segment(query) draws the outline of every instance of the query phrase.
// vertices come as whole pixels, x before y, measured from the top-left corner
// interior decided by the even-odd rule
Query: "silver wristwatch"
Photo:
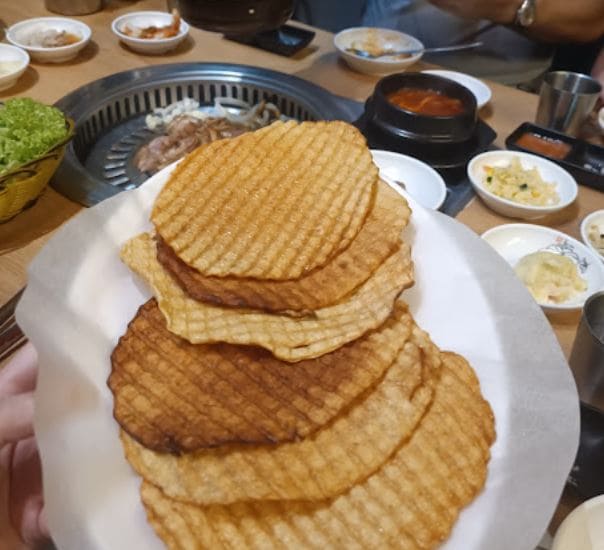
[[[515,24],[525,28],[531,26],[535,20],[536,14],[536,0],[523,0],[518,9],[516,13]]]

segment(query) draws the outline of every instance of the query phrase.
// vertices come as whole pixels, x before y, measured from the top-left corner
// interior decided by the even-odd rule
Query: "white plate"
[[[557,164],[542,157],[522,152],[499,150],[482,153],[472,158],[467,167],[467,174],[474,189],[487,206],[505,216],[524,219],[536,219],[561,210],[571,204],[576,199],[578,192],[578,186],[573,176]],[[546,182],[555,184],[556,190],[560,199],[557,204],[546,206],[536,206],[524,204],[500,197],[487,189],[484,184],[485,176],[484,166],[495,166],[504,167],[509,165],[514,158],[518,158],[523,169],[528,170],[536,167],[542,179]]]
[[[423,73],[431,74],[450,79],[468,88],[474,95],[476,99],[478,110],[484,106],[490,101],[492,94],[490,87],[488,86],[482,81],[474,77],[464,73],[454,71],[442,70],[424,70]]]
[[[126,239],[150,228],[149,213],[153,200],[174,166],[170,166],[154,176],[138,189],[124,192],[84,211],[61,227],[30,266],[27,288],[17,308],[17,321],[39,352],[40,368],[35,400],[35,428],[42,458],[45,487],[45,505],[53,539],[60,550],[153,550],[163,547],[146,520],[138,491],[140,481],[124,458],[112,412],[113,400],[106,383],[110,368],[110,353],[140,304],[149,299],[149,290],[119,261],[119,249]],[[461,514],[453,531],[441,550],[532,550],[542,535],[555,508],[577,448],[579,430],[578,399],[570,370],[547,321],[502,259],[474,233],[451,218],[412,203],[413,215],[405,237],[413,246],[416,286],[404,294],[419,325],[428,330],[439,347],[464,354],[476,369],[484,394],[494,409],[497,433],[485,489]]]
[[[423,53],[418,53],[406,58],[401,59],[393,56],[386,56],[375,59],[366,58],[347,51],[347,48],[355,47],[355,43],[362,43],[369,39],[371,43],[375,42],[383,49],[395,49],[399,50],[424,48],[423,44],[415,37],[395,30],[378,28],[362,27],[356,27],[343,30],[334,36],[334,45],[348,65],[356,71],[367,74],[384,75],[403,71],[421,59]]]
[[[371,150],[374,162],[379,168],[380,177],[392,185],[404,184],[403,195],[413,197],[419,204],[428,209],[438,210],[444,202],[446,197],[446,185],[442,177],[430,166],[412,157],[394,152],[378,150]]]
[[[115,35],[125,44],[134,51],[145,54],[157,55],[165,53],[177,47],[187,36],[189,32],[189,26],[185,21],[181,19],[178,34],[173,37],[157,39],[142,39],[129,36],[122,31],[126,25],[135,28],[143,28],[151,26],[160,27],[168,25],[172,22],[172,16],[170,13],[158,11],[140,11],[125,14],[113,20],[111,28]]]
[[[568,257],[576,263],[580,274],[587,282],[587,290],[567,302],[560,304],[540,304],[546,313],[580,309],[588,297],[604,288],[604,266],[597,256],[583,244],[562,232],[544,226],[525,224],[506,224],[488,230],[482,236],[513,268],[523,256],[539,251],[548,251],[560,254]]]
[[[596,223],[600,229],[600,233],[604,233],[604,210],[598,210],[591,213],[584,218],[581,224],[580,229],[581,237],[584,243],[604,262],[604,254],[601,253],[593,246],[588,237],[589,227],[592,223]]]
[[[40,17],[25,20],[13,25],[7,30],[6,37],[9,42],[18,47],[25,49],[34,61],[53,63],[61,63],[73,59],[89,43],[91,36],[91,31],[87,24],[75,19],[60,17]],[[25,44],[30,33],[44,30],[53,29],[57,31],[65,31],[81,37],[80,41],[69,45],[51,48],[31,46]]]

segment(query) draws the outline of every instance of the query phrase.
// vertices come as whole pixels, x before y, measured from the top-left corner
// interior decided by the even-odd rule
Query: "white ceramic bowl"
[[[599,110],[598,115],[598,122],[601,130],[604,134],[604,107],[603,107]]]
[[[600,229],[601,233],[604,233],[604,210],[598,210],[591,213],[583,219],[580,227],[580,231],[582,239],[587,246],[597,255],[604,261],[604,254],[600,253],[591,243],[588,237],[589,227],[591,224],[596,223]]]
[[[454,81],[468,88],[474,95],[476,99],[478,109],[479,109],[486,105],[490,100],[492,96],[491,89],[482,81],[474,77],[464,73],[454,71],[442,70],[424,70],[423,73],[437,75]]]
[[[172,16],[169,12],[153,11],[140,11],[126,14],[114,19],[112,23],[112,30],[117,37],[132,50],[139,53],[157,55],[165,53],[175,48],[185,39],[189,32],[189,26],[185,21],[181,19],[178,34],[171,38],[148,39],[136,38],[124,34],[123,30],[126,25],[132,28],[143,28],[151,26],[161,27],[169,25],[172,21]]]
[[[604,288],[604,265],[592,251],[580,242],[561,232],[544,226],[527,224],[506,224],[489,229],[481,237],[487,242],[513,267],[526,255],[539,251],[548,251],[566,256],[577,264],[580,276],[587,281],[587,290],[567,302],[559,304],[538,303],[546,313],[555,313],[580,309],[588,297]]]
[[[508,151],[490,151],[475,156],[468,164],[467,173],[475,191],[488,206],[495,211],[505,216],[523,219],[536,219],[560,210],[568,206],[576,199],[578,190],[576,181],[568,172],[553,162],[538,156],[522,152]],[[484,185],[485,173],[484,166],[508,166],[514,157],[519,158],[523,169],[537,168],[542,179],[547,182],[555,183],[560,200],[558,204],[546,206],[535,206],[523,204],[500,197],[486,189]]]
[[[576,508],[567,516],[558,529],[555,535],[552,545],[551,550],[601,550],[604,539],[604,495],[600,495],[584,502]]]
[[[440,208],[446,199],[446,186],[442,177],[431,167],[415,158],[394,152],[378,150],[371,150],[374,163],[378,166],[380,177],[391,185],[402,188],[403,192],[413,198],[423,207],[436,210]]]
[[[347,48],[354,47],[358,49],[364,49],[363,44],[368,43],[373,47],[398,50],[424,48],[423,44],[417,39],[409,35],[395,30],[366,27],[354,27],[342,31],[334,36],[334,45],[342,57],[351,68],[365,74],[383,75],[403,71],[415,63],[422,57],[422,52],[406,58],[398,58],[394,56],[387,56],[376,59],[369,59],[347,51]]]
[[[22,21],[10,27],[7,31],[6,39],[14,45],[26,50],[34,61],[53,63],[59,63],[67,61],[75,57],[88,43],[91,37],[91,29],[79,20],[60,17],[41,17]],[[57,47],[40,47],[27,45],[28,37],[33,33],[48,29],[71,33],[81,38],[81,40],[73,44]]]
[[[29,64],[30,58],[27,52],[20,48],[6,44],[0,44],[0,65],[3,63],[9,63],[13,68],[5,74],[0,70],[0,91],[7,89],[13,86],[26,69]]]

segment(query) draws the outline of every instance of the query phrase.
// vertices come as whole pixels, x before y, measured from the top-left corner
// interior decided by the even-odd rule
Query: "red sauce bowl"
[[[381,132],[389,136],[430,143],[458,143],[470,139],[475,130],[477,118],[477,106],[474,94],[465,87],[456,82],[436,75],[411,72],[391,75],[380,80],[366,106],[368,118],[371,124]],[[420,107],[424,101],[416,96],[427,97],[434,94],[451,101],[444,101],[440,103],[454,103],[457,112],[440,110],[440,105],[423,113]],[[396,102],[392,96],[402,90],[411,90],[407,101]]]

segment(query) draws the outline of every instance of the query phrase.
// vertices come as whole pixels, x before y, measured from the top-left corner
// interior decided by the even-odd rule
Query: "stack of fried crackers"
[[[266,128],[198,148],[180,163],[157,198],[151,216],[155,233],[136,236],[124,245],[121,259],[150,286],[155,296],[141,307],[113,352],[110,383],[127,459],[143,479],[141,495],[150,523],[169,548],[434,548],[447,537],[460,511],[483,487],[494,434],[493,416],[469,364],[459,355],[441,351],[415,323],[400,295],[414,283],[411,253],[401,234],[411,215],[406,201],[381,181],[361,133],[344,122],[277,122]]]

